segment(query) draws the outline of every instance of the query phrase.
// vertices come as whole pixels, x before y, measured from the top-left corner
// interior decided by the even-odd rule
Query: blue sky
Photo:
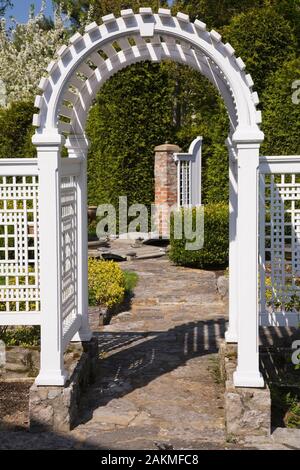
[[[30,6],[32,4],[34,4],[36,8],[36,12],[38,12],[39,11],[41,6],[42,0],[13,0],[14,6],[13,8],[8,10],[6,14],[7,17],[14,16],[18,21],[19,22],[26,22],[28,18]],[[46,16],[47,16],[51,15],[53,10],[52,6],[52,2],[51,0],[47,0],[47,5]]]

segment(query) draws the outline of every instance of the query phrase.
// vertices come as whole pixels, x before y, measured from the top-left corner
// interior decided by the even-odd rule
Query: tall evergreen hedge
[[[31,138],[34,131],[32,124],[32,119],[34,112],[34,107],[32,102],[17,102],[12,104],[7,108],[0,108],[0,158],[17,158],[32,157],[36,155],[36,151],[31,142]]]
[[[265,134],[265,141],[262,147],[262,152],[266,155],[287,155],[300,154],[300,58],[287,62],[273,75],[270,78],[263,96],[264,107],[263,118],[263,130]],[[293,83],[296,88],[292,89]]]
[[[90,204],[110,203],[117,205],[119,196],[128,196],[128,204],[137,202],[149,205],[154,201],[154,147],[168,140],[173,141],[172,108],[173,90],[167,73],[162,70],[158,64],[154,65],[146,62],[134,65],[118,73],[108,81],[98,95],[96,103],[90,113],[87,128],[87,133],[92,145],[88,157],[88,196]]]
[[[297,41],[291,24],[273,8],[268,7],[264,8],[257,8],[241,14],[234,17],[228,26],[224,27],[223,34],[226,40],[229,41],[236,50],[238,56],[239,54],[246,64],[248,72],[252,75],[255,85],[255,89],[260,93],[264,90],[268,77],[274,72],[279,69],[288,58],[294,58],[297,51]]]

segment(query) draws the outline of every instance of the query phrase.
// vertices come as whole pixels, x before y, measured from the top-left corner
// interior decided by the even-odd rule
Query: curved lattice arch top
[[[148,60],[156,62],[166,59],[171,59],[179,63],[186,64],[200,72],[212,82],[224,99],[230,119],[231,135],[238,129],[241,140],[247,135],[247,140],[262,140],[263,136],[258,127],[261,122],[261,112],[256,109],[259,102],[258,94],[253,91],[253,81],[250,75],[246,74],[244,60],[235,57],[235,51],[229,43],[225,44],[221,41],[221,35],[214,30],[207,32],[205,23],[198,20],[191,24],[188,15],[179,12],[175,18],[168,9],[159,9],[158,14],[154,14],[150,8],[140,8],[138,15],[130,9],[121,11],[121,15],[118,19],[112,14],[102,17],[103,23],[100,27],[95,22],[87,26],[84,35],[77,33],[71,38],[69,46],[63,46],[58,52],[58,60],[50,63],[47,69],[49,76],[40,80],[39,89],[44,93],[36,97],[35,106],[41,110],[34,117],[33,124],[37,129],[34,141],[38,143],[40,133],[44,136],[52,134],[83,135],[89,109],[97,92],[107,79],[120,70],[134,63]]]

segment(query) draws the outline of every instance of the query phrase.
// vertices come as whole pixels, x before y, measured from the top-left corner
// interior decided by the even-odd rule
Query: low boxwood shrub
[[[40,326],[26,326],[8,327],[2,326],[0,329],[0,339],[4,342],[7,347],[12,346],[32,347],[36,347],[40,345]]]
[[[89,257],[88,264],[89,301],[89,305],[94,306],[98,305],[102,307],[111,308],[120,303],[121,303],[124,298],[125,292],[125,276],[118,264],[113,261],[100,261]]]
[[[228,265],[229,247],[229,212],[228,205],[223,203],[209,204],[204,206],[204,244],[202,249],[192,251],[186,249],[186,243],[193,241],[186,239],[184,235],[178,240],[174,238],[174,216],[171,217],[170,240],[171,247],[169,253],[170,260],[178,265],[196,268],[223,268]],[[193,225],[195,226],[197,209],[193,209]],[[188,209],[181,209],[181,217],[184,217],[184,210]]]

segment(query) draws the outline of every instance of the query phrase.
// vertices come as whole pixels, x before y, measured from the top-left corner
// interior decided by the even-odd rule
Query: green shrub
[[[22,326],[23,327],[0,327],[0,339],[4,342],[6,346],[19,346],[26,347],[35,346],[39,346],[40,342],[40,326],[25,326],[27,327]]]
[[[270,383],[271,398],[272,408],[272,416],[273,426],[277,427],[277,426],[281,427],[294,428],[300,429],[300,396],[296,389],[291,390],[288,386],[284,387],[277,385],[273,383]]]
[[[174,239],[174,217],[171,218],[171,235],[170,240],[171,248],[169,254],[170,259],[177,265],[198,268],[209,268],[224,267],[228,264],[229,246],[229,221],[228,204],[211,204],[204,206],[204,245],[202,249],[194,251],[186,250],[186,242],[189,241],[184,237],[180,240]],[[196,209],[193,209],[193,220],[195,224],[196,213]],[[184,211],[182,209],[182,218]]]
[[[208,145],[207,148],[204,143],[203,154],[204,159],[203,172],[202,196],[204,204],[227,202],[229,197],[229,182],[228,159],[228,150],[225,145],[217,144]]]
[[[17,102],[12,104],[7,108],[0,108],[0,158],[17,158],[32,157],[36,156],[36,151],[31,141],[31,137],[34,131],[32,124],[32,119],[34,112],[34,105],[30,102]]]
[[[110,308],[122,302],[125,292],[125,279],[124,274],[118,264],[112,261],[100,261],[89,257],[88,266],[89,298],[89,304],[93,306],[97,305]]]

